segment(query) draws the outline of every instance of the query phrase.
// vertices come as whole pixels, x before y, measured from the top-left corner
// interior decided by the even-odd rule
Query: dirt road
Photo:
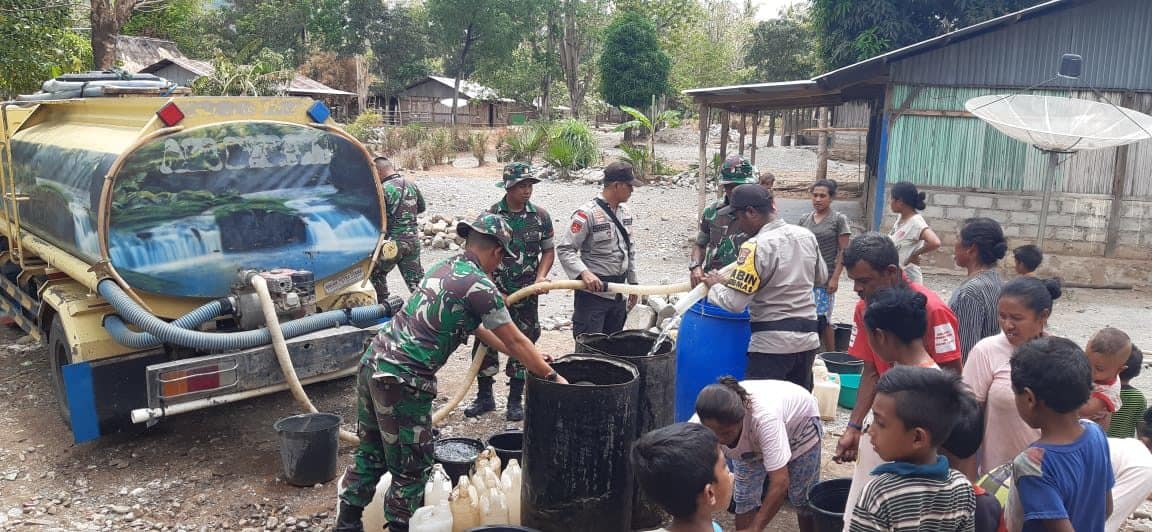
[[[277,529],[320,530],[330,527],[335,497],[334,482],[312,488],[291,487],[279,479],[279,457],[272,425],[275,419],[300,412],[287,393],[172,418],[138,435],[120,435],[77,446],[55,412],[45,350],[26,342],[19,331],[0,327],[0,420],[0,528],[23,530],[249,530]],[[695,218],[695,192],[687,188],[638,188],[631,203],[636,216],[641,282],[680,281],[686,272],[688,241]],[[1083,342],[1092,332],[1109,323],[1127,330],[1138,344],[1152,346],[1152,333],[1133,318],[1148,315],[1152,299],[1147,293],[1072,289],[1058,303],[1051,324],[1053,332]],[[420,177],[419,181],[434,213],[461,215],[475,213],[498,199],[495,178]],[[560,231],[568,212],[595,194],[595,186],[545,183],[539,186],[536,200],[550,209]],[[346,428],[354,428],[353,381],[349,379],[308,387],[317,408],[343,416]],[[486,437],[507,427],[501,411],[478,420],[465,420],[457,412],[443,429],[444,434]],[[462,348],[441,373],[442,397],[461,387],[467,348]],[[564,353],[572,349],[571,331],[546,331],[540,345],[545,352]],[[544,296],[541,316],[566,316],[571,306],[569,292]],[[961,279],[928,271],[928,285],[946,297]],[[856,298],[844,280],[836,311],[837,321],[847,321]],[[787,219],[804,209],[803,202],[781,206]],[[794,519],[780,518],[773,530],[794,530]],[[848,470],[843,466],[829,466],[826,476],[841,476]],[[828,424],[830,444],[844,419]],[[447,251],[427,252],[425,264],[445,256]],[[1138,382],[1150,394],[1152,378],[1146,375]],[[502,405],[506,389],[503,383],[497,385],[498,403]],[[350,449],[342,449],[340,466],[348,464]],[[394,290],[402,285],[398,277],[391,279]]]

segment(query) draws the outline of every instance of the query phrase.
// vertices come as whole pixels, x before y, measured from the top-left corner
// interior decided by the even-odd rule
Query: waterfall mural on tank
[[[237,269],[282,267],[311,270],[319,280],[341,272],[370,257],[380,235],[381,211],[370,162],[361,149],[343,138],[305,126],[263,122],[238,122],[191,129],[151,141],[129,155],[115,177],[106,238],[111,262],[130,285],[145,291],[176,296],[215,297],[226,295]],[[96,229],[103,178],[115,159],[114,154],[59,148],[39,143],[14,144],[14,156],[22,149],[30,167],[16,173],[25,175],[22,187],[32,198],[22,206],[21,215],[56,243],[94,261],[100,257],[100,237]],[[67,219],[59,216],[65,208],[72,213]]]

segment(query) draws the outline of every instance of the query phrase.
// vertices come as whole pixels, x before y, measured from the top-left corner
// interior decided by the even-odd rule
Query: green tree
[[[600,93],[605,101],[611,105],[637,107],[649,105],[652,98],[662,96],[669,92],[668,78],[671,67],[669,56],[660,49],[656,36],[656,29],[648,20],[638,13],[631,11],[624,11],[616,16],[606,30],[604,44],[600,59]]]
[[[198,77],[192,84],[193,93],[199,95],[263,96],[270,95],[283,95],[295,72],[289,68],[283,55],[265,48],[251,55],[247,64],[239,64],[221,55],[212,61],[213,69],[212,75]],[[241,54],[242,57],[250,54]]]
[[[754,27],[754,20],[745,12],[745,7],[732,0],[704,0],[697,8],[700,12],[697,23],[680,27],[665,36],[667,50],[672,59],[670,82],[674,94],[679,98],[681,90],[710,86],[729,85],[741,83],[748,77],[744,65],[745,50],[750,28]]]
[[[782,17],[759,22],[752,33],[745,57],[745,63],[750,69],[750,81],[763,82],[786,81],[811,78],[815,73],[815,38],[804,9],[790,8],[781,13]]]
[[[211,11],[207,6],[206,0],[169,0],[156,8],[134,12],[121,30],[121,34],[149,37],[173,41],[183,53],[191,57],[211,57],[214,46],[219,45],[219,38],[207,30]]]
[[[136,12],[162,9],[164,4],[168,0],[90,0],[90,33],[94,67],[101,70],[111,69],[114,65],[116,53],[116,37]]]
[[[530,0],[429,0],[425,4],[428,14],[433,40],[439,44],[445,53],[445,65],[450,75],[454,76],[454,93],[458,94],[461,80],[469,76],[474,70],[477,62],[486,58],[507,56],[519,43],[522,32],[526,30],[525,21],[532,21],[537,2]],[[451,106],[451,124],[456,125],[457,106]]]
[[[409,6],[399,2],[395,6],[377,8],[383,19],[386,30],[381,32],[370,41],[375,63],[374,69],[378,85],[386,96],[397,93],[412,83],[431,72],[429,59],[432,55],[432,46],[427,29],[429,25],[427,15],[423,5],[414,3]]]
[[[817,53],[823,69],[828,70],[837,68],[939,35],[956,28],[972,24],[1035,4],[1041,0],[812,0],[812,12],[813,28],[817,37]]]
[[[91,47],[88,40],[70,30],[71,22],[70,9],[62,4],[46,5],[40,0],[2,0],[0,6],[0,52],[0,94],[6,99],[17,94],[35,92],[45,80],[64,73],[84,70],[91,62]]]

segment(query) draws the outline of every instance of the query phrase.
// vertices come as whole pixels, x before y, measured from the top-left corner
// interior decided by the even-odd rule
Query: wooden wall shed
[[[413,84],[387,102],[386,116],[390,122],[401,124],[415,123],[434,124],[449,124],[451,120],[451,102],[454,92],[454,78],[430,76]],[[465,103],[458,105],[457,118],[458,124],[474,127],[498,127],[513,124],[520,121],[521,116],[535,113],[534,107],[506,98],[502,98],[493,89],[461,79],[458,99]]]

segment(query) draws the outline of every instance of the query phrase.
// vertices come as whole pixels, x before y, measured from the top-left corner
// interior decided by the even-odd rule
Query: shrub
[[[577,155],[577,149],[567,138],[561,137],[557,137],[550,141],[542,157],[548,164],[557,169],[560,179],[568,179],[570,170],[575,169],[575,162]]]
[[[397,153],[397,157],[402,168],[413,170],[418,169],[422,169],[420,157],[418,150],[414,149],[405,149]]]
[[[454,143],[452,139],[452,134],[446,127],[433,130],[428,140],[432,146],[432,150],[433,157],[432,164],[438,165],[454,160],[455,152]]]
[[[403,129],[393,127],[385,129],[380,136],[380,141],[386,154],[394,155],[399,153],[406,148]]]
[[[586,123],[576,119],[565,119],[554,123],[550,129],[549,146],[554,143],[560,142],[564,144],[563,148],[558,150],[557,154],[570,152],[568,169],[580,169],[595,165],[601,161],[601,154],[596,142],[596,138]]]
[[[548,135],[547,129],[524,127],[509,132],[499,147],[499,159],[503,162],[522,161],[531,163],[547,141]]]
[[[376,112],[370,111],[366,111],[359,114],[351,124],[347,126],[346,131],[362,143],[367,143],[376,142],[379,138],[378,126],[382,123],[382,116]]]
[[[468,137],[469,148],[473,156],[477,159],[479,166],[484,166],[488,145],[488,133],[479,132],[477,133],[473,133]]]
[[[419,124],[410,124],[404,127],[403,132],[404,144],[406,148],[417,148],[418,145],[428,137],[428,132],[424,127]]]
[[[456,129],[451,129],[452,149],[456,153],[469,151],[471,148],[470,135],[466,133],[463,133]]]

